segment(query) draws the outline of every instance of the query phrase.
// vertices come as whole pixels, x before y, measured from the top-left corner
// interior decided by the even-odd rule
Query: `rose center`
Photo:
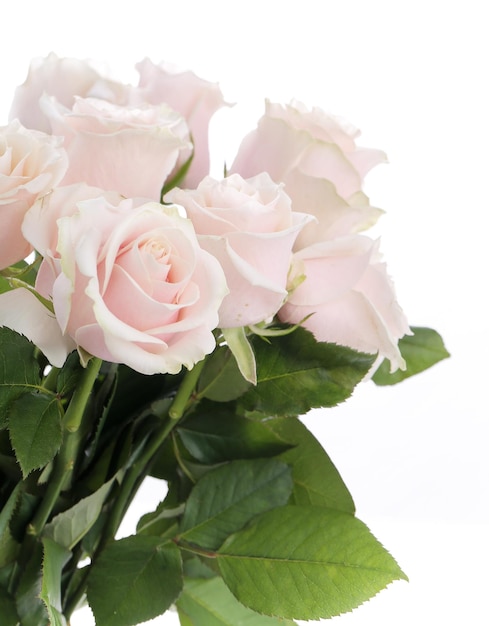
[[[140,243],[139,248],[141,253],[145,256],[151,257],[160,264],[168,264],[170,256],[170,252],[163,242],[156,240],[152,239]]]

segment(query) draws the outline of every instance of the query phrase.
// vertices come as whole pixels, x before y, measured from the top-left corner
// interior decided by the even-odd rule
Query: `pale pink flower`
[[[53,134],[64,135],[66,148],[69,158],[69,167],[63,183],[68,184],[82,182],[108,190],[113,190],[127,197],[145,197],[159,202],[163,185],[180,157],[185,160],[191,154],[191,145],[187,125],[180,115],[165,105],[118,106],[96,98],[77,98],[70,111],[53,100],[44,99],[43,106],[49,117]]]
[[[287,276],[291,261],[293,244],[300,230],[309,220],[309,216],[292,211],[289,197],[285,193],[282,185],[275,184],[265,172],[247,180],[236,174],[219,181],[206,177],[195,190],[172,189],[164,198],[184,207],[196,230],[201,246],[217,258],[225,272],[229,293],[224,299],[219,312],[219,324],[221,328],[244,326],[261,322],[272,317],[277,312],[287,295]]]
[[[18,121],[13,121],[7,126],[0,129],[0,270],[25,258],[33,250],[22,234],[21,226],[26,213],[38,197],[46,193],[56,186],[63,177],[67,167],[67,156],[61,145],[61,138],[53,137],[39,131],[24,128]]]
[[[340,118],[329,115],[317,108],[310,110],[297,101],[285,106],[267,102],[265,114],[260,120],[257,128],[244,138],[230,171],[239,173],[245,178],[266,170],[275,182],[284,182],[286,194],[291,197],[293,210],[313,214],[319,221],[303,229],[296,242],[296,250],[315,242],[360,231],[372,225],[382,212],[370,206],[368,199],[362,191],[363,180],[367,172],[375,165],[386,160],[382,151],[358,147],[355,142],[359,132]]]
[[[293,267],[289,279],[290,295],[278,315],[281,320],[293,324],[300,323],[312,332],[318,341],[331,342],[369,353],[377,353],[390,360],[392,370],[405,366],[398,347],[398,340],[410,331],[406,318],[397,301],[393,284],[378,253],[378,243],[363,235],[352,235],[334,240],[315,244],[301,250],[294,255]]]
[[[55,314],[63,335],[72,338],[83,357],[86,352],[111,362],[122,363],[143,374],[176,373],[184,366],[190,368],[214,349],[215,343],[213,331],[218,322],[218,309],[226,291],[224,275],[217,261],[200,247],[190,222],[179,216],[176,208],[142,200],[124,199],[112,203],[108,194],[91,197],[94,191],[81,186],[70,191],[59,189],[44,200],[50,202],[53,215],[62,215],[70,194],[75,203],[70,214],[57,218],[58,238],[55,254],[49,232],[36,236],[36,218],[26,222],[24,229],[31,240],[39,239],[47,254],[39,271],[36,289],[44,296],[52,300]],[[78,192],[80,198],[86,193],[90,198],[76,200]],[[49,211],[45,201],[43,209]]]
[[[9,119],[19,119],[24,126],[50,133],[50,123],[40,106],[40,101],[43,94],[54,98],[61,104],[68,108],[73,107],[75,96],[86,97],[90,96],[104,99],[114,103],[122,104],[127,101],[129,87],[102,76],[89,61],[70,58],[59,58],[55,53],[50,53],[47,57],[34,59],[31,63],[25,82],[16,89],[10,112]]]
[[[154,104],[166,103],[183,116],[187,123],[194,143],[195,151],[191,165],[185,179],[185,185],[190,188],[195,188],[198,184],[209,172],[209,159],[208,136],[209,122],[216,111],[225,105],[221,91],[218,85],[202,79],[190,71],[177,71],[162,63],[157,65],[147,58],[136,65],[140,76],[139,85],[133,92],[132,97],[136,103],[147,102]]]

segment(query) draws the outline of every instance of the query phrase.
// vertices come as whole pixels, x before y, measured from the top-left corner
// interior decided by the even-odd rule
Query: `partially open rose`
[[[224,270],[230,292],[224,300],[219,312],[220,328],[244,326],[261,322],[273,316],[280,307],[287,295],[286,286],[294,242],[300,230],[310,220],[309,216],[292,211],[289,197],[285,193],[282,185],[275,184],[265,172],[247,180],[236,174],[219,181],[206,176],[196,190],[172,189],[165,198],[183,206],[195,227],[201,245],[218,259]]]
[[[130,87],[106,78],[100,74],[90,62],[73,58],[61,58],[51,52],[47,57],[34,59],[31,63],[25,82],[17,87],[11,107],[9,119],[19,119],[24,126],[50,133],[50,122],[39,104],[43,94],[52,97],[63,106],[70,108],[74,105],[75,96],[84,97],[90,96],[104,99],[117,104],[124,104],[127,100]]]
[[[57,219],[58,235],[57,252],[53,255],[47,232],[40,239],[30,230],[35,228],[36,218],[24,225],[26,235],[47,245],[51,253],[46,255],[38,275],[36,288],[43,296],[52,300],[55,314],[63,334],[71,337],[80,349],[108,361],[125,364],[144,374],[163,373],[177,373],[183,365],[190,368],[214,348],[215,342],[212,331],[218,324],[218,309],[226,292],[224,274],[217,261],[200,247],[190,222],[180,216],[174,207],[128,199],[111,202],[107,194],[92,198],[92,190],[80,185],[80,197],[75,187],[68,193],[62,187],[45,199],[44,210],[50,211],[45,202],[50,202],[54,215],[63,215],[61,204],[65,204],[70,194],[75,203],[71,214]],[[86,193],[89,199],[80,199]]]
[[[209,122],[216,111],[224,105],[223,95],[218,85],[202,79],[190,71],[177,71],[162,63],[157,65],[147,58],[136,65],[140,78],[138,87],[133,90],[131,97],[135,103],[148,103],[157,104],[166,103],[183,116],[189,127],[195,149],[191,165],[185,179],[185,185],[194,189],[204,177],[209,174],[209,159],[208,138]]]
[[[405,366],[398,347],[398,340],[410,331],[406,318],[396,299],[394,288],[378,252],[378,243],[362,235],[354,235],[327,242],[319,243],[303,249],[294,255],[293,267],[289,279],[290,296],[278,315],[282,321],[294,324],[300,323],[312,332],[318,341],[332,342],[369,353],[377,353],[390,360],[392,370]]]
[[[245,178],[266,170],[275,182],[284,182],[286,194],[291,197],[293,210],[313,214],[318,221],[303,229],[296,243],[296,250],[315,242],[360,231],[372,225],[382,212],[372,207],[362,190],[364,176],[372,167],[386,158],[382,151],[357,147],[355,140],[359,132],[343,120],[327,114],[317,107],[309,111],[302,103],[295,101],[285,106],[267,102],[265,114],[259,121],[257,129],[244,138],[230,171],[239,173]]]
[[[118,106],[97,98],[78,98],[70,111],[52,99],[43,98],[43,107],[49,117],[53,134],[64,136],[65,145],[69,158],[69,167],[63,183],[68,184],[82,182],[108,190],[113,190],[127,197],[145,197],[159,202],[162,187],[180,158],[183,163],[190,156],[192,148],[187,125],[181,115],[165,105]]]
[[[22,234],[21,226],[26,213],[40,195],[45,194],[59,183],[67,169],[67,159],[65,151],[61,147],[61,138],[50,136],[42,132],[26,129],[17,121],[13,121],[7,126],[0,129],[0,270],[23,259],[33,250]]]

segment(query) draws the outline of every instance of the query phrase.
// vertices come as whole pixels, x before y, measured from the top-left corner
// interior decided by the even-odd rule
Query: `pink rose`
[[[49,121],[40,107],[40,100],[43,94],[54,97],[58,102],[68,108],[73,106],[75,96],[87,97],[89,96],[101,98],[116,103],[123,104],[127,99],[128,87],[104,77],[87,61],[70,58],[59,58],[56,54],[52,53],[45,58],[37,58],[32,61],[25,82],[16,89],[10,112],[9,119],[18,118],[24,126],[50,133],[50,125]]]
[[[44,106],[49,115],[53,133],[65,136],[65,145],[69,158],[69,167],[63,183],[82,182],[108,190],[114,190],[127,197],[144,197],[159,201],[162,187],[180,157],[186,160],[192,151],[187,127],[182,117],[165,105],[142,105],[138,107],[124,107],[94,98],[77,98],[71,111],[52,100],[44,100]]]
[[[26,213],[38,197],[48,192],[59,183],[65,173],[67,165],[66,153],[60,146],[61,142],[60,138],[47,135],[39,131],[25,129],[18,121],[13,121],[7,126],[0,129],[0,270],[25,258],[33,250],[22,234],[21,226]]]
[[[36,234],[36,229],[44,218],[41,212],[25,223],[24,230],[32,241],[38,240],[48,253],[41,265],[36,284],[38,292],[52,300],[55,314],[63,335],[73,338],[82,356],[86,352],[111,362],[124,363],[143,374],[164,373],[177,373],[184,364],[188,369],[214,349],[215,343],[212,331],[218,324],[218,309],[226,290],[223,272],[216,260],[200,248],[191,223],[178,215],[177,209],[150,202],[122,199],[112,204],[110,193],[92,197],[94,190],[81,185],[68,190],[60,188],[47,198],[43,208],[54,216],[66,215],[57,219],[57,233],[52,240],[48,232]],[[71,216],[65,208],[71,195]],[[57,235],[56,254],[51,250]]]
[[[48,195],[40,198],[27,213],[23,221],[22,230],[26,239],[31,245],[44,259],[38,271],[37,278],[37,288],[43,296],[49,299],[51,295],[50,286],[60,271],[60,255],[58,251],[59,235],[57,222],[60,218],[73,216],[77,211],[78,203],[89,200],[103,198],[107,204],[116,206],[123,200],[122,196],[115,192],[106,192],[96,187],[88,186],[84,182],[71,185],[58,187]],[[51,273],[50,277],[44,278],[45,273]],[[49,285],[45,288],[41,288],[42,285]],[[144,203],[143,198],[139,202]]]
[[[132,95],[136,102],[148,102],[154,104],[166,103],[183,116],[188,124],[194,145],[195,150],[191,165],[185,179],[186,187],[195,188],[209,170],[208,129],[210,120],[214,113],[225,104],[221,91],[217,84],[211,83],[200,78],[190,71],[179,72],[173,71],[167,66],[163,64],[156,65],[147,58],[136,65],[140,75],[139,84]]]
[[[291,197],[293,210],[313,214],[319,222],[311,224],[302,231],[296,243],[297,249],[318,241],[357,232],[373,224],[381,212],[369,205],[368,199],[362,192],[363,178],[374,165],[385,160],[385,154],[377,150],[359,148],[354,141],[359,132],[339,118],[328,115],[316,107],[310,111],[302,104],[297,102],[284,106],[267,102],[265,115],[261,119],[256,130],[250,133],[243,141],[230,171],[239,173],[244,177],[252,176],[262,171],[267,171],[275,182],[284,182],[286,193]]]
[[[294,254],[293,268],[289,281],[291,293],[278,315],[282,321],[293,324],[300,323],[312,332],[318,341],[332,342],[368,353],[377,353],[390,360],[392,370],[405,366],[398,348],[398,339],[411,332],[404,315],[396,299],[393,285],[386,271],[386,266],[380,259],[377,242],[361,235],[352,235],[331,241],[315,244]]]
[[[308,220],[308,216],[291,211],[290,200],[281,186],[274,183],[266,173],[247,180],[236,174],[219,181],[206,177],[196,190],[173,189],[164,198],[184,207],[196,230],[201,246],[217,258],[224,270],[230,293],[224,299],[219,312],[219,324],[221,328],[244,326],[261,322],[271,317],[277,312],[287,295],[286,286],[294,242],[300,230]]]

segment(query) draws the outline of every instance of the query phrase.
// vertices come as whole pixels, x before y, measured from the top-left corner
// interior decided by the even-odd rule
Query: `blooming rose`
[[[208,129],[210,120],[216,111],[224,105],[223,96],[217,84],[211,83],[200,78],[190,71],[179,72],[173,71],[165,64],[157,65],[147,58],[136,65],[140,78],[138,87],[134,90],[132,95],[136,103],[147,102],[154,104],[166,103],[185,118],[190,130],[195,149],[193,159],[185,180],[186,186],[194,189],[202,179],[209,171]]]
[[[31,252],[32,248],[22,234],[21,227],[25,214],[39,196],[46,193],[60,182],[65,172],[67,165],[66,153],[60,146],[61,140],[38,131],[25,129],[18,121],[13,121],[8,126],[0,128],[0,270],[23,259]]]
[[[300,323],[314,334],[317,340],[340,344],[368,353],[378,353],[390,360],[392,370],[405,366],[397,344],[400,337],[411,332],[396,298],[393,285],[386,272],[386,266],[380,259],[377,242],[361,235],[352,235],[331,241],[314,244],[295,253],[289,284],[291,293],[278,315],[281,320],[293,324]]]
[[[111,102],[122,104],[127,101],[129,88],[119,83],[104,78],[89,62],[71,58],[59,58],[56,54],[52,53],[45,58],[37,58],[32,61],[25,82],[17,87],[8,119],[18,118],[24,126],[50,133],[50,123],[40,106],[40,100],[43,94],[54,97],[58,102],[68,108],[73,106],[75,96],[87,97],[89,96],[102,98]]]
[[[159,201],[162,187],[181,154],[185,160],[191,154],[191,145],[187,127],[182,117],[165,105],[142,105],[138,107],[123,107],[95,98],[77,98],[71,111],[52,100],[44,99],[43,103],[50,120],[53,133],[64,136],[69,159],[69,168],[62,183],[67,184],[84,181],[88,184],[108,190],[114,190],[127,197],[144,197]]]
[[[364,176],[374,165],[385,160],[385,154],[377,150],[356,147],[355,139],[359,133],[341,119],[328,115],[316,107],[310,111],[302,104],[296,101],[287,106],[267,102],[265,115],[259,121],[257,129],[249,134],[243,141],[230,171],[237,172],[246,178],[266,170],[275,182],[284,182],[286,193],[291,197],[293,210],[311,213],[319,221],[303,229],[296,243],[298,249],[315,242],[356,232],[372,225],[380,214],[379,210],[370,206],[367,198],[361,190]]]
[[[117,203],[109,193],[93,197],[93,189],[81,185],[68,190],[60,188],[46,198],[42,210],[65,216],[57,219],[57,252],[52,253],[53,241],[47,231],[36,236],[35,228],[43,220],[31,216],[24,226],[25,235],[51,251],[43,260],[36,284],[39,293],[52,301],[57,320],[63,334],[72,338],[83,355],[84,351],[111,362],[124,363],[143,374],[164,373],[177,373],[183,365],[190,368],[214,348],[215,343],[212,331],[218,324],[218,309],[226,290],[223,272],[216,260],[200,248],[191,223],[178,215],[177,208],[133,199],[119,199]],[[72,215],[66,215],[65,207],[71,194]]]
[[[282,304],[287,294],[286,286],[293,245],[299,231],[308,220],[308,216],[291,211],[290,200],[283,190],[283,186],[275,184],[265,172],[255,177],[245,180],[236,174],[219,181],[206,177],[196,190],[173,189],[166,195],[165,199],[183,206],[195,227],[201,246],[215,256],[223,267],[230,292],[224,299],[219,312],[219,326],[223,328],[243,326],[258,323],[274,315]]]

